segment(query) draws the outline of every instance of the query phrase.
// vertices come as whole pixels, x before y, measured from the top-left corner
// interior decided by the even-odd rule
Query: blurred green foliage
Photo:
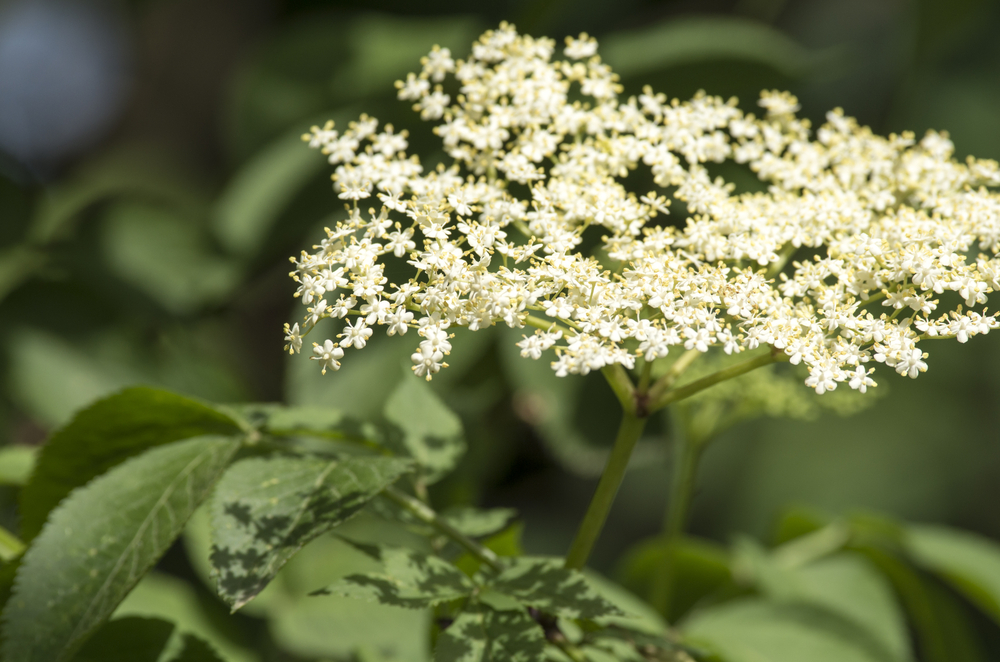
[[[599,38],[605,60],[620,72],[628,94],[647,84],[672,96],[687,97],[699,90],[737,97],[749,109],[762,88],[790,88],[815,122],[836,105],[878,131],[948,129],[960,156],[1000,157],[1000,7],[987,0],[756,0],[693,2],[449,2],[256,2],[175,0],[129,3],[138,56],[135,92],[116,133],[45,183],[35,182],[7,161],[0,179],[0,367],[0,525],[20,530],[14,497],[33,447],[81,406],[124,385],[142,382],[221,402],[273,401],[340,408],[362,416],[379,412],[409,362],[411,339],[377,338],[339,372],[323,377],[305,357],[288,358],[281,352],[281,324],[295,317],[286,257],[311,244],[340,211],[323,158],[299,142],[303,130],[332,117],[341,127],[363,111],[403,128],[416,118],[392,87],[435,42],[461,54],[483,29],[509,19],[524,31],[556,37],[585,30]],[[767,539],[783,506],[794,501],[834,514],[871,509],[914,520],[945,522],[998,538],[1000,345],[986,338],[936,349],[929,373],[913,383],[885,374],[879,383],[892,393],[847,418],[834,407],[817,408],[805,387],[745,413],[708,449],[694,506],[693,533],[722,543],[741,533]],[[456,338],[450,368],[432,382],[438,396],[462,417],[470,448],[457,471],[432,488],[436,505],[514,505],[525,521],[523,544],[529,553],[563,553],[588,499],[617,422],[617,405],[600,376],[559,380],[543,366],[516,357],[516,332],[495,328]],[[119,614],[162,617],[212,643],[230,660],[379,659],[379,631],[412,632],[415,647],[428,631],[414,614],[337,599],[301,600],[309,589],[371,566],[369,561],[339,541],[323,538],[292,560],[270,587],[238,617],[230,617],[206,587],[204,517],[190,523],[183,546],[176,546],[121,607]],[[677,421],[652,421],[594,556],[598,569],[620,569],[626,585],[641,585],[641,561],[652,559],[671,474],[669,442]],[[705,632],[725,618],[754,633],[775,608],[749,602],[697,624]],[[719,582],[721,548],[707,543],[691,551],[692,581]],[[1000,657],[1000,642],[972,631],[965,660]],[[844,581],[866,569],[850,558],[805,582]],[[358,520],[357,539],[392,543],[377,521]],[[411,135],[412,151],[435,158],[435,138],[422,127]],[[931,534],[920,547],[929,564],[948,562]],[[948,609],[948,586],[932,586],[942,597],[933,609]],[[150,621],[148,636],[177,638]]]

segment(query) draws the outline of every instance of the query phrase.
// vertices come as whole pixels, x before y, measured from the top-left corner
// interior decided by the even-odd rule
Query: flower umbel
[[[912,378],[927,369],[927,354],[917,343],[932,338],[968,339],[997,327],[997,316],[982,308],[1000,284],[1000,196],[1000,168],[994,160],[952,160],[953,145],[943,133],[878,136],[835,109],[815,133],[788,92],[762,92],[762,117],[741,111],[734,101],[701,94],[688,101],[670,100],[647,87],[638,97],[620,98],[621,88],[589,36],[567,40],[566,61],[554,59],[555,41],[524,36],[506,24],[481,36],[465,61],[436,46],[423,61],[423,70],[397,83],[398,94],[434,126],[452,163],[425,170],[417,156],[407,156],[407,135],[364,115],[340,134],[330,122],[303,137],[329,157],[339,197],[349,202],[347,215],[318,246],[294,260],[298,294],[309,307],[302,334],[327,317],[359,316],[338,337],[313,348],[324,369],[337,369],[345,347],[363,348],[377,324],[393,336],[417,328],[422,340],[412,357],[414,373],[429,379],[447,363],[449,328],[460,325],[475,330],[499,323],[536,329],[519,344],[523,356],[536,359],[553,349],[552,367],[560,376],[664,357],[677,345],[703,352],[717,346],[730,355],[768,345],[809,370],[806,384],[821,394],[844,383],[863,392],[875,384],[866,365],[875,359]],[[747,165],[767,186],[766,192],[736,192],[734,186],[710,175],[704,164],[728,160]],[[639,195],[627,188],[629,172],[648,167],[658,190]],[[393,260],[406,260],[413,276],[404,282],[389,282],[384,267]],[[660,221],[669,213],[669,195],[685,204],[688,218],[677,227]],[[298,326],[285,330],[290,352],[300,350]]]

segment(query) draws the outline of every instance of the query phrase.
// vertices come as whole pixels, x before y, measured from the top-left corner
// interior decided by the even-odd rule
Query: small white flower
[[[815,131],[798,116],[798,100],[786,92],[763,92],[759,102],[766,117],[747,114],[731,101],[702,94],[684,102],[643,87],[642,94],[622,102],[617,76],[597,55],[597,41],[586,35],[567,40],[566,61],[554,60],[555,42],[522,36],[506,24],[481,36],[461,63],[445,48],[435,48],[397,88],[425,120],[432,121],[448,164],[426,169],[417,156],[406,156],[407,134],[366,116],[337,133],[329,122],[302,137],[335,165],[335,189],[349,211],[316,247],[293,260],[297,295],[308,307],[302,327],[308,331],[322,318],[361,315],[340,334],[340,346],[364,348],[375,324],[401,336],[413,325],[421,337],[413,357],[415,374],[430,379],[451,350],[451,326],[478,330],[502,323],[516,329],[550,320],[553,331],[526,336],[517,344],[523,356],[534,359],[554,348],[556,375],[585,374],[614,363],[631,370],[637,356],[656,362],[674,346],[732,354],[767,346],[807,369],[806,385],[823,394],[845,381],[861,393],[874,384],[864,366],[872,358],[912,378],[927,369],[927,355],[915,347],[921,337],[954,338],[963,343],[998,326],[997,318],[981,308],[1000,286],[1000,166],[990,160],[953,161],[954,146],[945,133],[929,132],[919,143],[908,133],[882,138],[835,109]],[[762,180],[762,192],[742,194],[711,173],[707,165],[728,160],[744,164]],[[659,188],[638,198],[623,183],[633,169],[645,172]],[[683,205],[688,219],[677,225],[658,222],[670,207],[669,193]],[[284,329],[289,352],[301,348],[299,325]],[[360,203],[375,193],[382,206],[366,215]],[[453,77],[457,96],[445,94],[444,82]]]
[[[314,342],[313,352],[315,354],[309,358],[319,361],[324,375],[328,369],[335,371],[340,369],[340,360],[344,355],[344,350],[337,346],[330,339],[326,339],[323,345]]]
[[[591,57],[597,53],[598,44],[597,41],[586,33],[581,33],[579,37],[575,39],[570,37],[566,38],[566,45],[564,52],[567,57],[574,59],[583,59]]]
[[[284,347],[291,354],[295,354],[301,351],[301,349],[303,342],[298,323],[291,326],[286,323],[284,328],[285,330],[285,340],[288,344]]]
[[[443,362],[443,354],[430,348],[421,343],[419,350],[411,355],[411,361],[415,364],[411,367],[417,377],[423,377],[428,381],[447,364]]]
[[[345,348],[352,346],[356,349],[362,349],[366,346],[368,338],[372,336],[373,330],[366,325],[364,318],[358,317],[353,325],[349,321],[346,325],[342,333],[337,336],[343,339],[338,343]]]

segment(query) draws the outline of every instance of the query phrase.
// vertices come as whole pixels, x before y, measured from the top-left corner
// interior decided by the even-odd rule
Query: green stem
[[[524,319],[525,324],[544,331],[558,330],[567,336],[572,336],[576,335],[577,331],[568,327],[575,327],[575,324],[567,320],[561,322],[547,318],[544,318],[532,315],[528,315]]]
[[[798,249],[789,241],[781,250],[779,254],[779,259],[767,267],[766,275],[768,278],[772,278],[782,271],[788,261]]]
[[[565,568],[582,569],[586,563],[594,545],[600,534],[622,481],[632,452],[644,428],[646,420],[626,410],[623,414],[622,420],[609,458],[596,490],[565,560]]]
[[[491,550],[484,547],[462,533],[439,517],[436,512],[420,500],[390,486],[384,490],[383,495],[415,516],[421,521],[429,525],[461,546],[480,561],[495,571],[499,571],[503,569],[498,556]]]
[[[626,413],[632,414],[636,413],[636,390],[625,368],[619,364],[613,364],[602,369],[602,373]]]
[[[24,543],[16,536],[5,528],[0,526],[0,560],[6,563],[15,559],[23,553],[26,547]]]
[[[666,617],[670,610],[676,572],[675,568],[677,549],[677,544],[682,537],[687,521],[696,481],[698,463],[704,446],[702,440],[693,434],[679,434],[674,434],[674,473],[662,537],[665,554],[663,562],[656,568],[650,592],[650,603]]]
[[[736,377],[761,367],[780,361],[787,360],[787,356],[781,352],[772,351],[727,368],[720,370],[705,377],[678,388],[658,393],[650,392],[651,400],[648,410],[652,413],[674,402],[690,397],[703,390],[722,382]]]
[[[703,354],[696,349],[692,349],[687,351],[679,357],[663,376],[658,379],[647,391],[648,395],[647,400],[653,402],[664,394],[698,357]]]

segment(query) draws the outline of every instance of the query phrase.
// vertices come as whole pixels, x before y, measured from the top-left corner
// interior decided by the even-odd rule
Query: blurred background
[[[987,0],[593,0],[397,1],[245,0],[10,0],[0,3],[0,378],[0,483],[0,524],[17,531],[16,487],[32,447],[89,401],[128,384],[145,383],[220,402],[270,401],[338,407],[374,415],[407,365],[413,339],[379,338],[325,379],[305,357],[283,354],[281,324],[300,318],[287,262],[339,216],[342,204],[332,192],[327,162],[298,139],[309,126],[333,117],[341,127],[363,112],[412,130],[420,123],[392,88],[436,42],[463,56],[479,33],[507,19],[524,32],[561,39],[585,30],[598,38],[604,59],[620,73],[628,95],[647,85],[684,99],[698,91],[737,97],[751,111],[761,88],[791,89],[816,125],[836,105],[879,132],[949,130],[959,157],[1000,158],[1000,4]],[[723,545],[740,533],[767,540],[782,509],[797,504],[831,514],[871,510],[917,521],[943,522],[1000,538],[999,337],[932,346],[929,372],[916,382],[881,373],[878,397],[862,410],[855,404],[818,407],[805,386],[788,392],[798,419],[751,417],[720,435],[705,457],[691,523],[692,533]],[[471,448],[460,472],[436,487],[436,503],[516,507],[524,523],[524,546],[530,553],[564,553],[591,493],[618,420],[618,408],[600,377],[563,381],[515,356],[519,333],[495,329],[457,337],[451,365],[432,385],[465,421]],[[202,533],[197,526],[131,599],[133,610],[158,610],[205,631],[234,660],[339,659],[356,651],[329,634],[329,622],[353,618],[350,608],[302,606],[289,597],[299,590],[294,573],[336,573],[319,552],[286,573],[286,592],[231,620],[203,584]],[[658,532],[669,487],[671,420],[650,426],[593,561],[606,574],[620,573],[629,548]],[[412,153],[434,153],[433,135],[414,130]]]

